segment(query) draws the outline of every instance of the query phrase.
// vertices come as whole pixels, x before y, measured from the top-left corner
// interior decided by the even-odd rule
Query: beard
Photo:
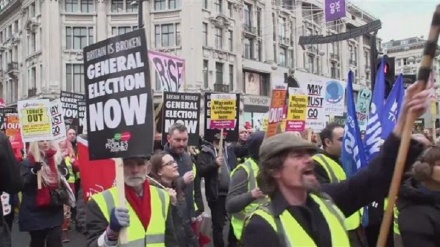
[[[146,178],[144,177],[126,177],[125,180],[125,184],[126,184],[131,187],[136,187],[141,185],[145,182]]]
[[[305,179],[303,182],[304,186],[307,191],[307,192],[312,193],[318,194],[320,193],[322,188],[321,185],[318,180],[309,180]]]

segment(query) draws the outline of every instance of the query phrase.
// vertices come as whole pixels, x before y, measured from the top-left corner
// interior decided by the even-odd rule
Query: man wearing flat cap
[[[270,197],[270,201],[261,205],[246,221],[242,237],[243,246],[251,247],[314,246],[351,246],[345,225],[344,219],[372,201],[382,200],[387,195],[393,174],[406,114],[411,111],[415,117],[420,117],[428,108],[427,100],[430,89],[415,93],[414,86],[410,86],[406,95],[406,100],[399,119],[393,132],[384,143],[380,154],[365,168],[349,179],[336,183],[320,184],[315,175],[315,166],[312,156],[317,150],[317,146],[290,133],[281,133],[264,140],[259,151],[260,172],[257,176],[257,182],[262,192]],[[406,165],[411,165],[423,150],[423,145],[412,139]]]

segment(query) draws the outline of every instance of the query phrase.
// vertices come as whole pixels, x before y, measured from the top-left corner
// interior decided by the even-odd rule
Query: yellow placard
[[[235,120],[236,118],[236,100],[234,99],[212,99],[211,102],[211,121],[231,120]]]
[[[23,136],[51,136],[51,121],[49,112],[47,107],[41,107],[39,108],[29,108],[21,110],[21,116],[20,120],[22,131]]]
[[[287,116],[287,120],[292,120],[305,121],[307,116],[306,117],[307,111],[307,106],[308,96],[306,95],[290,95]]]

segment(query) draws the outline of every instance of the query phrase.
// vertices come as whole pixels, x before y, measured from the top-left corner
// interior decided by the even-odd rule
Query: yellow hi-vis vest
[[[346,173],[340,165],[330,158],[323,154],[315,154],[313,157],[314,160],[323,167],[327,174],[330,179],[330,183],[336,183],[347,179]],[[354,230],[358,228],[361,224],[362,215],[363,209],[359,210],[350,216],[346,218],[345,223],[347,230]]]
[[[70,157],[68,156],[66,157],[65,158],[65,163],[67,167],[69,174],[69,179],[66,181],[69,183],[74,184],[76,180],[76,178],[75,174],[73,170],[72,161]]]
[[[242,232],[245,220],[261,203],[265,202],[269,199],[266,196],[266,199],[255,200],[247,206],[241,211],[232,215],[231,222],[233,229],[234,234],[237,239],[241,239]],[[258,166],[252,158],[247,158],[244,163],[237,166],[231,173],[231,177],[234,175],[236,170],[240,168],[244,169],[248,175],[247,178],[248,184],[247,193],[258,187],[257,186],[256,176],[260,170]]]
[[[166,224],[170,202],[169,194],[165,191],[159,188],[150,185],[151,201],[151,216],[148,228],[145,232],[142,224],[136,213],[129,203],[127,203],[130,217],[130,224],[127,229],[128,241],[127,247],[165,247],[165,236]],[[91,197],[97,204],[108,222],[110,221],[111,210],[115,207],[115,203],[118,199],[118,192],[116,187],[113,187],[105,191],[94,195]]]
[[[287,247],[294,247],[298,246],[305,247],[312,247],[317,245],[311,237],[307,233],[296,219],[291,214],[288,210],[284,210],[281,215],[277,219],[273,216],[270,203],[266,203],[257,209],[251,216],[256,215],[260,216],[270,224],[274,230],[283,237]],[[333,247],[350,247],[350,242],[344,224],[344,217],[339,209],[330,201],[313,194],[309,194],[313,201],[317,203],[329,227]],[[245,220],[247,225],[249,219]],[[280,226],[281,230],[278,226]]]

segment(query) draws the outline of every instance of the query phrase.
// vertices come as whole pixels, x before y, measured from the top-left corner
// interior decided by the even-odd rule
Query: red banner
[[[88,142],[80,137],[78,137],[78,163],[80,171],[81,180],[81,184],[84,192],[84,197],[85,201],[88,201],[88,198],[92,195],[103,191],[112,187],[114,183],[115,179],[115,163],[112,159],[90,161],[89,158]]]
[[[14,149],[23,149],[24,147],[24,143],[23,143],[21,134],[19,117],[17,113],[7,113],[5,119],[6,126],[5,133],[9,138],[11,145]]]

